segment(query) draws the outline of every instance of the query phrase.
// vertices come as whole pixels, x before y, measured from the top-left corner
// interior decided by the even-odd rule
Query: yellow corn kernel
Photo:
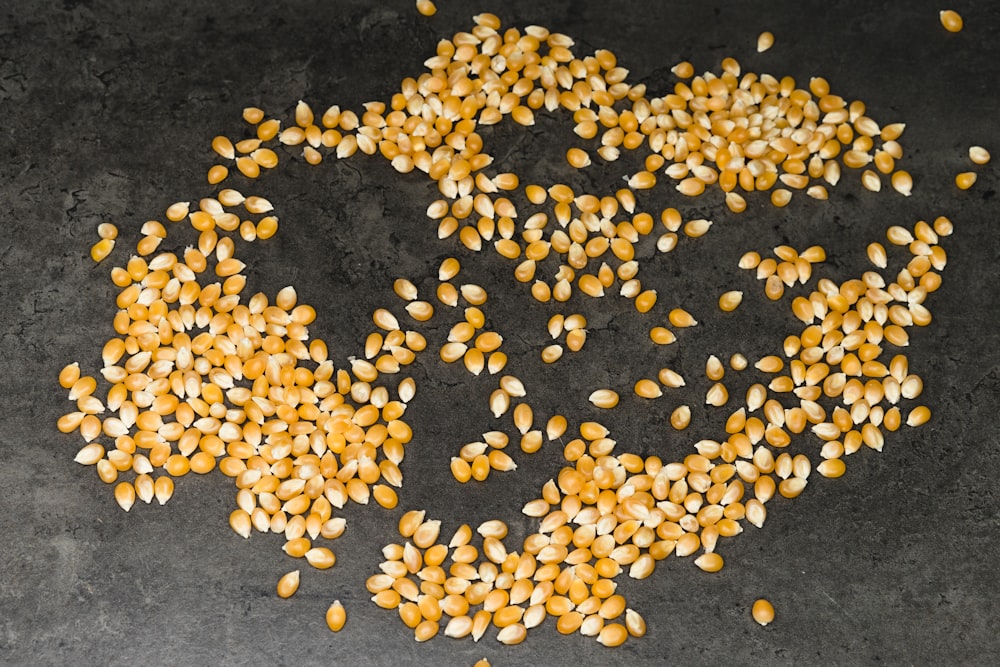
[[[956,33],[962,30],[964,21],[959,13],[953,10],[943,10],[939,12],[939,19],[943,27],[949,32]]]
[[[345,609],[339,600],[335,600],[328,609],[325,616],[326,622],[330,630],[334,632],[339,632],[344,626],[347,618]]]
[[[96,262],[100,262],[107,258],[115,246],[115,238],[102,238],[91,247],[90,252],[91,258]]]
[[[759,34],[757,41],[757,52],[761,53],[766,51],[772,47],[774,43],[774,36],[770,31],[766,31]]]
[[[294,570],[282,576],[279,580],[276,587],[277,594],[282,598],[289,598],[297,591],[300,583],[300,570]]]
[[[962,190],[967,190],[973,186],[977,179],[977,174],[974,172],[968,171],[970,172],[962,172],[956,175],[955,182],[957,187]]]
[[[743,292],[734,290],[732,291],[727,291],[720,296],[718,301],[720,309],[724,312],[732,312],[738,307],[742,300],[743,296]]]

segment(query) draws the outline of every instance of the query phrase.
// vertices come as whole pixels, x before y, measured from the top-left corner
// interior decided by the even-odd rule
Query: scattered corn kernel
[[[774,43],[774,37],[772,33],[768,31],[764,31],[758,36],[757,43],[757,52],[761,53],[766,51],[772,47]]]
[[[968,152],[970,160],[977,165],[984,165],[988,163],[991,157],[989,152],[986,148],[976,145],[978,146],[971,146]]]
[[[422,16],[429,17],[435,15],[437,10],[435,3],[430,0],[416,0],[416,6],[417,10]]]
[[[977,179],[977,173],[969,171],[967,172],[962,172],[956,175],[955,182],[957,187],[962,190],[967,190],[973,186]]]
[[[939,19],[943,27],[949,32],[956,33],[961,31],[963,27],[963,20],[961,16],[958,12],[948,9],[950,10],[943,10],[939,12]]]

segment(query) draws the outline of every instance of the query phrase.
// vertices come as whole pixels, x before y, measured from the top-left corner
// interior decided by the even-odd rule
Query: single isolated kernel
[[[961,31],[963,27],[963,20],[961,16],[958,12],[948,9],[950,10],[943,10],[939,12],[939,18],[942,25],[948,32],[956,33]]]
[[[294,570],[283,575],[279,580],[276,587],[277,593],[281,598],[290,598],[298,589],[300,581],[300,570]]]
[[[736,309],[742,301],[743,296],[743,292],[735,290],[723,293],[719,298],[719,308],[725,312],[730,312]]]
[[[326,622],[331,631],[336,632],[340,631],[344,626],[346,622],[346,612],[342,604],[339,600],[335,600],[328,609],[326,613]]]
[[[975,164],[980,165],[984,165],[988,163],[991,157],[989,151],[982,146],[975,145],[970,147],[968,152],[970,160]]]
[[[773,605],[767,600],[762,598],[755,601],[752,607],[752,615],[755,621],[764,627],[774,620],[775,611]]]
[[[977,179],[977,174],[974,172],[968,171],[970,172],[962,172],[956,175],[955,180],[956,186],[962,190],[967,190],[973,186]]]
[[[102,239],[113,239],[117,238],[118,230],[114,223],[106,222],[98,225],[97,229],[99,237]]]
[[[766,51],[772,47],[774,43],[774,36],[770,31],[765,31],[758,36],[757,43],[757,50],[759,54]]]

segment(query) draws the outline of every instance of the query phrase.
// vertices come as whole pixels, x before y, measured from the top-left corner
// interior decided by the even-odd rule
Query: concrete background
[[[409,2],[234,3],[13,0],[0,11],[0,264],[0,374],[4,409],[0,438],[0,663],[15,665],[472,664],[484,655],[494,664],[988,665],[1000,663],[996,421],[1000,374],[996,328],[998,239],[995,166],[986,166],[972,191],[958,192],[951,178],[968,167],[966,148],[979,142],[1000,153],[997,113],[1000,109],[1000,8],[989,3],[959,2],[966,30],[948,35],[937,21],[940,2],[914,2],[447,2],[428,20]],[[533,304],[494,252],[474,256],[437,237],[422,211],[436,194],[421,174],[400,178],[381,158],[361,156],[312,168],[292,159],[244,191],[267,195],[280,210],[279,236],[246,249],[250,293],[291,285],[321,313],[311,332],[327,340],[335,360],[359,353],[373,307],[398,307],[389,285],[401,274],[430,287],[439,261],[452,253],[496,296],[485,307],[540,415],[559,409],[575,420],[598,418],[610,425],[622,451],[683,457],[693,441],[719,432],[720,417],[699,407],[707,382],[689,383],[696,424],[679,436],[664,424],[677,395],[643,406],[625,391],[620,409],[600,414],[585,401],[590,390],[669,364],[695,379],[708,353],[757,356],[776,350],[794,322],[735,261],[745,250],[822,243],[831,257],[818,273],[840,280],[864,270],[863,247],[888,227],[946,214],[955,222],[943,288],[928,299],[933,325],[911,333],[910,368],[924,377],[932,422],[890,435],[883,453],[858,452],[839,481],[815,477],[800,499],[774,501],[767,524],[725,543],[726,569],[713,576],[671,557],[645,582],[621,577],[619,591],[647,618],[649,634],[611,651],[580,635],[563,637],[548,622],[517,647],[441,637],[419,645],[394,614],[374,607],[363,587],[404,509],[425,508],[448,535],[461,523],[501,517],[511,524],[510,549],[533,527],[518,511],[559,468],[560,448],[552,445],[480,485],[456,485],[445,466],[458,447],[494,425],[484,403],[492,385],[428,356],[414,368],[419,393],[407,416],[417,435],[406,459],[400,509],[348,508],[348,532],[333,544],[339,563],[330,571],[303,570],[303,587],[290,601],[276,598],[273,584],[291,565],[276,536],[236,537],[226,524],[235,491],[221,474],[183,477],[167,507],[139,505],[126,515],[94,474],[72,461],[80,441],[55,430],[56,417],[72,409],[55,377],[70,360],[96,373],[114,312],[110,267],[125,260],[142,224],[176,201],[206,196],[211,137],[244,132],[240,109],[251,104],[288,119],[297,100],[358,110],[368,100],[388,100],[404,76],[416,75],[438,40],[469,28],[476,12],[494,11],[508,27],[537,23],[574,36],[578,55],[609,47],[653,95],[673,84],[669,68],[682,58],[707,71],[731,54],[749,71],[824,77],[847,99],[863,99],[878,122],[906,121],[904,164],[917,182],[913,198],[865,192],[850,173],[823,203],[800,196],[779,212],[757,197],[740,217],[727,212],[716,193],[689,201],[664,184],[648,196],[649,211],[669,204],[716,221],[709,235],[645,266],[643,275],[661,290],[661,306],[679,305],[707,317],[665,353],[642,344],[650,323],[617,298],[590,305],[591,336],[583,353],[549,369],[536,362],[549,312]],[[572,125],[552,119],[524,133],[505,126],[491,138],[498,160],[541,182],[569,181],[598,189],[621,181],[625,163],[569,175],[562,161]],[[122,237],[112,259],[96,266],[87,255],[100,221],[116,222]],[[773,600],[779,618],[765,629],[750,621],[749,606],[761,595]],[[348,608],[348,625],[336,636],[324,627],[323,612],[335,597]],[[723,289],[745,289],[748,300],[729,318],[712,307]],[[756,35],[766,28],[778,37],[774,49],[757,55]]]

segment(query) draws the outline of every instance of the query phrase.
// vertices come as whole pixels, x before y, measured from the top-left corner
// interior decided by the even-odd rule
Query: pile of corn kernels
[[[578,292],[594,299],[624,298],[650,320],[649,343],[669,346],[698,321],[687,309],[657,307],[657,292],[642,285],[638,247],[671,253],[709,233],[710,219],[684,219],[678,208],[642,211],[641,192],[669,180],[682,197],[719,197],[737,214],[756,196],[782,208],[798,193],[825,201],[844,173],[857,174],[865,189],[909,196],[914,179],[901,168],[903,123],[881,124],[816,76],[803,86],[791,78],[744,72],[734,58],[723,59],[720,71],[697,75],[686,61],[672,69],[678,80],[669,94],[650,97],[609,50],[578,54],[570,37],[536,26],[504,29],[496,15],[478,14],[471,30],[441,41],[419,77],[407,78],[388,102],[369,102],[360,114],[333,105],[320,114],[300,100],[289,123],[250,106],[242,114],[252,133],[244,139],[214,138],[215,164],[207,170],[212,196],[177,203],[144,225],[136,251],[111,271],[118,313],[95,374],[74,361],[58,377],[77,408],[59,419],[58,429],[84,438],[75,461],[94,468],[126,512],[138,501],[167,503],[177,476],[221,470],[237,487],[230,526],[245,539],[255,531],[284,534],[286,554],[323,570],[337,562],[329,543],[345,531],[347,503],[396,508],[405,449],[420,438],[403,419],[416,390],[411,364],[462,363],[471,376],[494,386],[487,405],[497,423],[451,457],[450,475],[463,484],[518,468],[507,447],[531,456],[547,443],[561,443],[565,465],[522,510],[538,527],[518,546],[504,544],[508,526],[499,518],[441,537],[442,522],[414,508],[399,519],[400,539],[384,545],[384,560],[366,583],[375,605],[396,612],[418,642],[442,634],[479,640],[492,626],[500,643],[516,644],[551,615],[559,633],[582,633],[609,647],[645,633],[645,621],[616,591],[616,577],[648,578],[665,557],[687,558],[707,573],[722,569],[725,540],[765,523],[769,500],[802,494],[814,472],[831,479],[844,475],[846,458],[863,448],[881,450],[890,432],[928,422],[931,410],[917,402],[924,386],[905,356],[910,328],[932,322],[925,300],[939,287],[947,256],[941,243],[953,230],[947,217],[891,226],[866,248],[871,270],[840,281],[814,275],[827,258],[822,246],[747,251],[738,268],[755,272],[768,299],[788,302],[788,335],[772,354],[758,359],[706,357],[707,405],[727,412],[724,433],[692,443],[691,454],[675,462],[620,451],[611,431],[596,420],[571,425],[563,414],[539,415],[523,382],[508,371],[503,332],[487,328],[488,287],[462,281],[462,264],[454,256],[439,264],[434,294],[418,293],[419,276],[397,277],[388,305],[372,312],[372,329],[358,355],[336,363],[308,328],[318,314],[288,286],[273,296],[246,293],[239,242],[265,241],[278,232],[278,216],[266,196],[247,194],[283,161],[382,156],[402,175],[424,173],[435,181],[441,196],[426,207],[440,237],[471,260],[491,248],[513,263],[512,273],[537,303],[562,303]],[[571,115],[579,144],[566,151],[567,167],[579,169],[638,150],[643,164],[616,192],[577,192],[564,183],[526,184],[514,173],[497,169],[481,129],[500,122],[533,125],[536,114]],[[549,365],[585,349],[587,313],[567,312],[551,316],[539,361]],[[652,401],[687,384],[674,369],[659,367],[627,387],[594,387],[589,401],[600,409],[617,410],[622,390]],[[100,262],[115,252],[116,227],[104,223],[91,255]],[[729,395],[727,373],[759,373],[744,396]],[[671,427],[682,432],[691,422],[691,407],[682,403],[670,416]],[[717,297],[720,312],[738,309],[744,293],[733,289]],[[297,592],[300,571],[292,570],[276,584],[282,598]],[[445,320],[449,335],[440,345],[429,345],[426,327]],[[344,627],[347,611],[335,600],[326,617],[332,631]],[[752,616],[764,625],[775,617],[769,602],[758,600]],[[987,149],[976,146],[968,154],[975,166],[990,161]],[[961,190],[974,184],[974,170],[955,179]],[[761,51],[775,39],[767,32],[757,40]]]

